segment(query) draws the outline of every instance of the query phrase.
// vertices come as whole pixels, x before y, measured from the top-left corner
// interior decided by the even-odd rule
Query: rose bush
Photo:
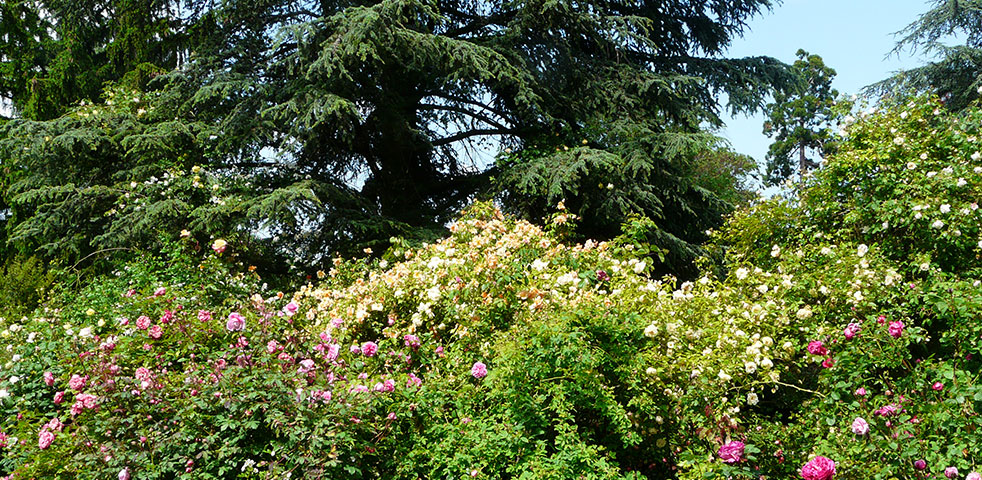
[[[982,343],[982,215],[975,204],[982,195],[982,155],[978,151],[982,114],[976,109],[952,118],[930,97],[889,104],[846,120],[838,154],[802,184],[796,199],[772,199],[735,214],[707,247],[701,275],[690,281],[648,278],[651,265],[632,257],[646,248],[625,237],[614,242],[568,245],[556,233],[504,216],[489,204],[475,204],[452,227],[450,237],[415,249],[398,247],[373,260],[335,260],[332,268],[287,294],[271,290],[245,265],[236,265],[234,240],[209,240],[203,248],[185,234],[166,254],[137,258],[111,275],[55,296],[30,316],[4,319],[0,357],[0,474],[21,478],[650,478],[654,479],[749,478],[857,479],[980,478],[976,444],[982,444],[982,386],[978,381]],[[560,234],[575,219],[560,209],[551,227]]]

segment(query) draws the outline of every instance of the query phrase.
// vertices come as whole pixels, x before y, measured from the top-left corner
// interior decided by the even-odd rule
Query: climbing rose
[[[895,338],[899,338],[902,334],[904,326],[902,322],[898,321],[894,321],[889,324],[888,331],[889,335]]]
[[[846,339],[851,339],[855,337],[859,333],[860,329],[860,325],[856,323],[851,323],[844,329],[844,335]]]
[[[804,480],[831,480],[835,473],[835,462],[823,456],[817,456],[801,467],[800,474]]]
[[[808,344],[807,348],[808,352],[814,355],[818,355],[822,356],[827,355],[828,351],[821,341],[813,341]]]
[[[361,352],[366,356],[370,357],[375,355],[377,351],[378,347],[374,342],[365,342],[361,348]]]
[[[73,374],[69,381],[69,387],[73,390],[77,391],[81,391],[85,386],[89,376],[82,376],[75,374]]]
[[[224,252],[227,246],[227,242],[223,239],[216,239],[213,243],[211,247],[216,253],[220,254]]]
[[[244,330],[245,326],[245,321],[244,317],[240,314],[236,312],[232,312],[229,316],[226,324],[226,328],[230,331],[240,331]]]
[[[738,441],[731,441],[721,446],[718,453],[719,457],[723,462],[732,464],[741,462],[745,458],[743,458],[745,447],[745,443]]]
[[[47,429],[45,429],[40,432],[38,442],[39,448],[43,450],[48,448],[52,443],[55,437],[54,433]]]
[[[477,362],[472,365],[471,373],[474,378],[479,379],[484,378],[487,374],[487,369],[485,364],[481,362]]]
[[[854,434],[861,435],[866,435],[869,430],[869,426],[868,422],[864,419],[860,417],[856,417],[852,423],[851,429]]]

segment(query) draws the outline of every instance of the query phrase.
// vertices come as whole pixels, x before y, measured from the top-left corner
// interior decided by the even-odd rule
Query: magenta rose
[[[914,461],[914,465],[915,469],[920,470],[925,470],[927,467],[926,461],[922,459],[921,459]]]
[[[731,441],[721,446],[719,450],[718,455],[723,462],[731,464],[740,462],[744,460],[745,443],[738,441]]]
[[[809,343],[807,347],[807,351],[812,354],[815,355],[823,356],[827,355],[828,351],[822,342],[817,340]]]
[[[817,456],[801,467],[800,474],[804,480],[831,480],[835,473],[835,462],[828,458],[821,456]]]
[[[895,338],[899,338],[902,334],[904,326],[901,321],[895,321],[889,323],[888,331],[889,335]]]

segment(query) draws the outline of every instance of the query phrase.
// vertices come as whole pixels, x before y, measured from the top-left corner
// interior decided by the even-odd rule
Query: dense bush
[[[796,200],[770,200],[738,213],[713,237],[703,275],[693,282],[648,279],[649,265],[631,257],[645,249],[627,240],[569,246],[534,225],[504,217],[489,205],[477,204],[452,226],[450,237],[419,249],[393,249],[377,260],[342,260],[291,295],[269,291],[249,269],[231,266],[236,244],[216,240],[206,256],[183,244],[172,244],[164,257],[147,256],[16,323],[6,320],[0,405],[3,411],[0,470],[17,478],[456,478],[760,478],[851,479],[978,478],[982,393],[978,375],[982,351],[979,199],[982,155],[975,150],[982,119],[976,111],[952,118],[928,98],[865,112],[843,129],[839,154],[807,180]],[[560,209],[550,227],[561,232],[576,218]]]

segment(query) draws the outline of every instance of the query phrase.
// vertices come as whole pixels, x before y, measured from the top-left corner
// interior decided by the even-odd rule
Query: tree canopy
[[[98,77],[118,80],[97,102],[72,108],[67,116],[49,121],[28,109],[29,102],[15,101],[20,119],[0,129],[0,149],[12,169],[8,199],[13,213],[12,238],[27,248],[43,245],[75,256],[159,229],[173,235],[185,228],[200,236],[260,230],[263,242],[310,264],[326,251],[351,251],[387,245],[391,237],[436,238],[458,210],[477,197],[500,196],[513,209],[534,216],[563,199],[583,217],[584,234],[612,237],[631,211],[652,218],[658,245],[690,259],[706,228],[715,225],[728,205],[691,175],[707,152],[720,151],[718,141],[701,127],[719,125],[721,110],[747,111],[759,108],[767,93],[789,82],[785,66],[772,58],[725,59],[722,54],[750,18],[771,7],[771,0],[704,2],[685,0],[649,2],[484,2],[389,0],[366,3],[249,1],[188,5],[181,16],[168,4],[143,5],[154,12],[171,12],[148,24],[121,23],[126,2],[117,4],[100,42],[106,55],[129,49],[130,63],[119,64],[116,71],[147,72],[152,82],[121,81],[127,73]],[[131,184],[148,185],[166,177],[189,178],[194,166],[202,167],[237,194],[196,199],[142,196],[135,202],[126,197]],[[146,53],[135,50],[133,35],[155,40]],[[494,163],[493,154],[506,147],[516,155]],[[721,91],[728,94],[728,105],[716,102]],[[65,219],[83,220],[78,232]],[[13,47],[23,58],[27,45]]]
[[[830,86],[836,74],[835,70],[826,66],[821,57],[798,49],[797,60],[790,68],[797,78],[797,85],[788,92],[775,92],[774,102],[767,105],[764,110],[767,117],[762,131],[774,140],[767,152],[767,181],[772,185],[778,185],[797,174],[801,176],[820,165],[819,160],[832,151],[834,138],[832,129],[836,114],[834,107],[839,93]]]
[[[898,33],[900,38],[891,54],[898,54],[903,51],[922,52],[935,58],[926,65],[899,73],[867,88],[870,92],[879,95],[928,93],[934,93],[941,97],[948,109],[961,110],[969,106],[971,101],[979,97],[979,89],[982,85],[982,2],[975,0],[934,0],[930,9]],[[964,43],[959,45],[947,44],[953,38],[964,38]]]

